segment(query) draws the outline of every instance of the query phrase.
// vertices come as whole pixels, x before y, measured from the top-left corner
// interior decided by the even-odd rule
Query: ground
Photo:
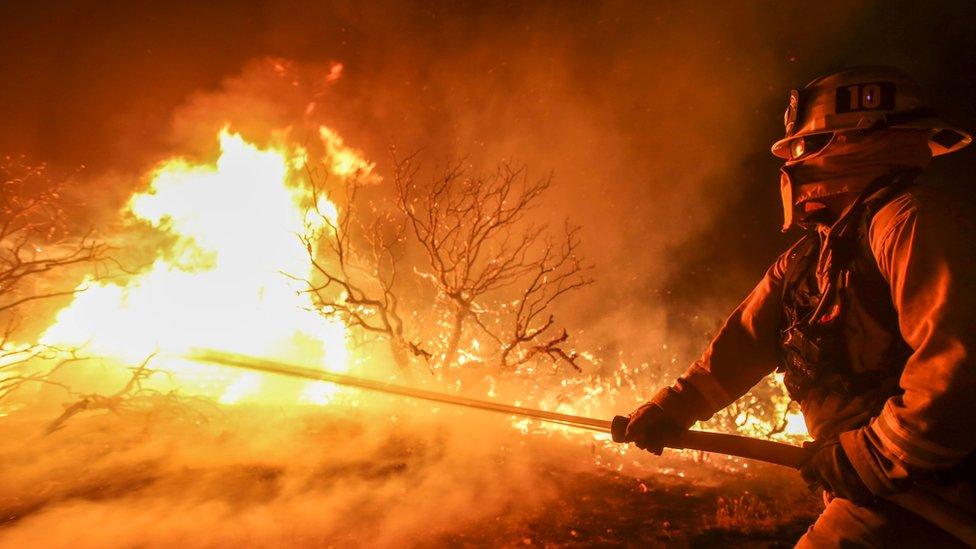
[[[818,502],[789,469],[674,453],[658,458],[577,432],[533,427],[519,432],[502,416],[389,403],[366,412],[356,408],[301,411],[264,407],[222,408],[209,403],[175,404],[163,400],[132,409],[79,414],[49,435],[50,415],[24,410],[0,418],[5,434],[0,451],[0,547],[66,547],[384,546],[547,547],[619,546],[762,547],[791,546],[818,512]]]
[[[636,481],[631,477],[609,472],[567,475],[557,479],[563,486],[565,499],[543,517],[525,521],[499,532],[464,532],[444,538],[451,545],[492,546],[594,547],[605,546],[776,547],[791,547],[805,530],[816,513],[815,504],[783,509],[775,507],[798,504],[769,495],[756,496],[745,491],[756,481],[737,481],[731,478],[721,486],[702,488],[691,482],[661,482],[649,476]]]

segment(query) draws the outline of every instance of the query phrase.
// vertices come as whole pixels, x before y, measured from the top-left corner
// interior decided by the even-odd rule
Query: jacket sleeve
[[[678,380],[672,388],[675,395],[685,395],[683,407],[690,419],[705,420],[737,399],[777,366],[778,330],[782,313],[781,300],[783,274],[789,251],[772,265],[759,283],[729,317],[703,354]]]
[[[881,270],[889,282],[903,337],[913,350],[900,379],[903,394],[889,399],[878,416],[867,427],[841,434],[841,443],[858,473],[874,492],[880,494],[894,490],[899,481],[930,471],[950,468],[976,448],[976,286],[976,255],[973,248],[976,236],[968,219],[949,204],[936,205],[920,202],[910,195],[904,195],[880,211],[871,227],[871,244]]]

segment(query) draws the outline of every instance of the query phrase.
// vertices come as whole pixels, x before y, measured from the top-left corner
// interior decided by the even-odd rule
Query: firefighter
[[[626,438],[656,454],[677,434],[733,402],[774,369],[782,372],[791,398],[800,403],[815,451],[800,472],[811,488],[824,490],[825,510],[800,540],[798,547],[954,544],[953,537],[882,498],[910,488],[930,491],[966,512],[976,513],[973,492],[973,456],[976,449],[976,232],[965,203],[916,179],[933,157],[955,152],[972,142],[970,134],[947,125],[922,103],[919,86],[903,72],[886,66],[848,68],[816,79],[802,89],[791,92],[785,118],[786,136],[774,144],[771,152],[784,159],[780,180],[785,230],[799,226],[805,234],[770,267],[761,281],[734,311],[698,361],[676,381],[630,415]]]

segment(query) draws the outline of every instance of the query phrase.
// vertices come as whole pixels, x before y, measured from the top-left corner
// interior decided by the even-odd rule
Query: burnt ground
[[[817,514],[819,504],[790,470],[681,455],[656,458],[580,434],[539,430],[522,434],[491,416],[454,428],[465,416],[439,412],[438,422],[414,422],[398,414],[358,412],[291,414],[278,410],[174,410],[154,405],[145,409],[79,415],[53,434],[43,434],[47,419],[21,412],[0,418],[4,435],[0,451],[0,537],[1,547],[163,547],[296,546],[319,547],[526,547],[673,546],[684,547],[790,547]]]
[[[747,492],[750,483],[731,479],[721,486],[703,488],[691,482],[661,482],[649,477],[638,480],[612,472],[561,476],[557,481],[563,486],[565,499],[542,517],[522,522],[518,526],[483,532],[469,532],[448,536],[434,544],[482,546],[605,547],[629,546],[746,547],[792,547],[817,514],[816,505],[797,504],[771,495],[757,496]]]

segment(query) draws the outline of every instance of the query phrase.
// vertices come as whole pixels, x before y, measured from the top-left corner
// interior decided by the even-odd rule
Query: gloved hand
[[[801,475],[812,492],[820,488],[836,497],[844,498],[858,505],[866,505],[871,503],[875,500],[875,496],[857,473],[838,440],[833,439],[822,442],[816,442],[806,446],[814,448],[814,452],[810,458],[800,469]]]
[[[666,416],[662,408],[654,402],[648,402],[640,407],[631,414],[626,433],[626,440],[634,442],[637,447],[660,456],[664,448],[674,441],[683,430],[674,424],[672,420]]]
[[[630,416],[625,435],[625,440],[634,442],[638,447],[658,455],[662,453],[664,448],[674,442],[680,434],[687,430],[703,414],[704,402],[694,389],[683,389],[679,387],[666,387],[659,391],[650,401],[636,409]]]

